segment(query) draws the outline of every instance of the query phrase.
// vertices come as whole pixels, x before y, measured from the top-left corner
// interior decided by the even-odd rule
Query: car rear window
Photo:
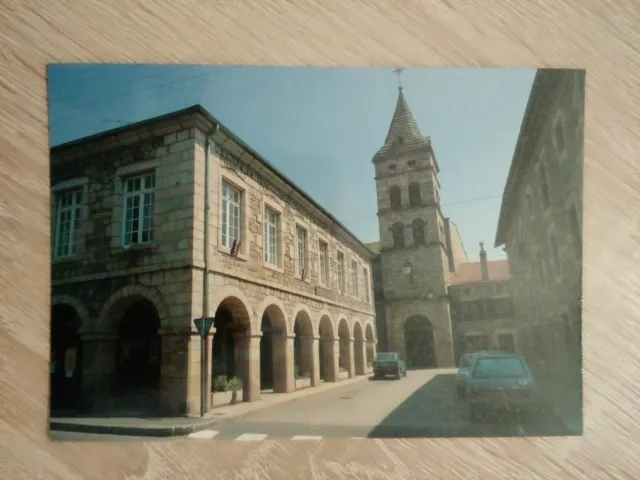
[[[478,378],[519,378],[526,377],[527,373],[523,361],[517,357],[496,357],[494,358],[481,358],[477,360],[473,373],[473,377]]]
[[[385,353],[378,353],[376,359],[376,360],[381,361],[387,361],[396,360],[397,358],[397,354],[395,353],[389,353],[383,352]]]
[[[467,368],[470,366],[471,362],[471,357],[466,355],[463,355],[461,358],[459,365],[460,368]]]

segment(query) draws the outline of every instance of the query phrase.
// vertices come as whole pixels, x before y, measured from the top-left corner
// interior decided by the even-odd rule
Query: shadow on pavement
[[[566,425],[552,413],[550,408],[544,405],[537,411],[525,417],[518,415],[499,413],[480,419],[477,423],[469,422],[467,403],[457,398],[455,392],[455,374],[441,374],[435,376],[416,391],[400,405],[369,433],[368,438],[411,438],[460,437],[564,436],[569,434]]]

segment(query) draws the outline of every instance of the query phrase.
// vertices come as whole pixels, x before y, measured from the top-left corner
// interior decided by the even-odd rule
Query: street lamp
[[[206,339],[214,322],[214,317],[208,317],[204,318],[200,318],[194,319],[194,324],[201,338],[201,365],[200,369],[201,377],[201,384],[200,391],[201,395],[200,402],[200,416],[203,417],[205,408],[206,398],[206,391],[205,384],[206,380],[205,369],[205,363]]]

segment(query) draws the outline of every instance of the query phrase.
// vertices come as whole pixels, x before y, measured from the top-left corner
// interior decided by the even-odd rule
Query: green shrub
[[[228,386],[228,390],[234,391],[238,391],[242,389],[243,387],[243,383],[241,379],[237,377],[232,377],[234,378],[230,379],[227,385]]]
[[[222,375],[220,375],[214,378],[213,392],[225,392],[229,390],[229,382],[226,376]]]

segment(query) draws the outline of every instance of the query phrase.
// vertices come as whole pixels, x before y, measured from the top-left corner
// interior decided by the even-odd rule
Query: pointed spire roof
[[[393,142],[399,137],[403,137],[407,139],[414,137],[417,138],[424,138],[420,131],[417,123],[410,109],[403,92],[403,88],[400,85],[397,103],[388,132],[385,142],[385,145]]]
[[[377,158],[386,156],[386,154],[394,154],[402,151],[423,148],[431,149],[431,142],[429,138],[422,135],[422,134],[405,97],[402,85],[398,90],[398,97],[395,109],[384,144],[374,156],[374,163]],[[436,169],[438,169],[436,162]]]

